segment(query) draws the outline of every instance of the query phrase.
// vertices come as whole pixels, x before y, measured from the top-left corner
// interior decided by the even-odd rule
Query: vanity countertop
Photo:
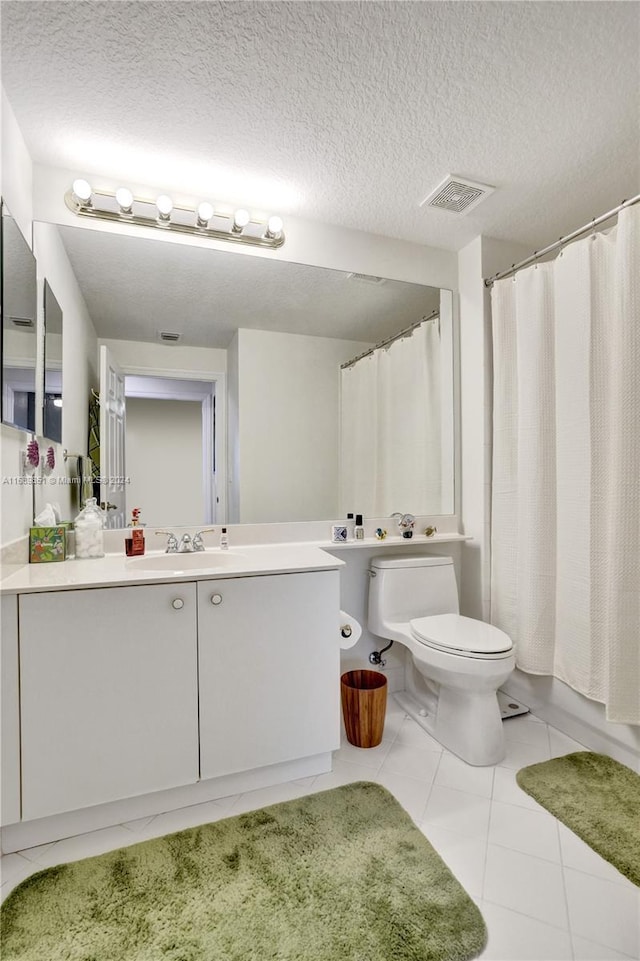
[[[162,552],[148,552],[142,557],[130,558],[120,554],[106,554],[103,558],[82,560],[71,558],[62,562],[39,564],[5,565],[0,583],[0,594],[15,594],[76,589],[193,581],[235,577],[338,569],[345,563],[317,546],[306,544],[275,544],[271,545],[243,546],[229,551],[207,550],[201,553],[169,554]],[[166,564],[166,569],[149,569],[145,564]]]

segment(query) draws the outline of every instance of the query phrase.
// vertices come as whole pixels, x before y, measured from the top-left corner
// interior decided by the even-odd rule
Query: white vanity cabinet
[[[201,778],[206,779],[332,751],[339,747],[339,632],[336,618],[339,607],[339,572],[331,570],[202,581],[198,583],[200,738]]]
[[[195,782],[198,778],[198,734],[196,584],[185,583],[119,587],[25,594],[19,597],[22,820],[32,819]]]

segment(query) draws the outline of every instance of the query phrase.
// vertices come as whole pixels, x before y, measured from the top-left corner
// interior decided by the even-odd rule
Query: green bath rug
[[[407,814],[385,789],[373,783],[358,782],[41,872],[26,880],[10,894],[0,913],[2,961],[214,961],[466,961],[480,953],[487,940],[481,913]]]
[[[520,787],[554,815],[599,854],[636,885],[640,885],[640,776],[627,767],[605,755],[588,752],[578,752],[526,767],[517,773],[516,778]]]

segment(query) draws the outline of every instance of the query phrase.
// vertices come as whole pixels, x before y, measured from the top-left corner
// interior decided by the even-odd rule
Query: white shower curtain
[[[517,666],[529,673],[556,676],[581,693],[606,705],[607,720],[640,724],[640,206],[621,210],[616,227],[570,245],[552,262],[531,267],[494,284],[492,294],[494,349],[494,410],[492,532],[492,622],[510,634],[516,644]]]
[[[441,500],[441,410],[439,322],[437,318],[422,324],[408,337],[395,341],[387,348],[378,349],[353,365],[341,371],[341,510],[353,511],[372,517],[385,517],[396,511],[415,513],[438,513]]]

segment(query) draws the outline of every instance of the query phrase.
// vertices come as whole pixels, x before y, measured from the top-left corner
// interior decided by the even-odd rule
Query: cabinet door
[[[0,645],[0,824],[5,825],[20,821],[20,742],[18,632],[18,600],[16,595],[4,595],[0,599],[2,634]]]
[[[339,572],[325,571],[198,582],[201,778],[223,775],[334,750],[339,746]]]
[[[20,643],[23,819],[30,819],[194,782],[198,779],[196,594],[194,583],[185,583],[31,594],[20,597]]]

